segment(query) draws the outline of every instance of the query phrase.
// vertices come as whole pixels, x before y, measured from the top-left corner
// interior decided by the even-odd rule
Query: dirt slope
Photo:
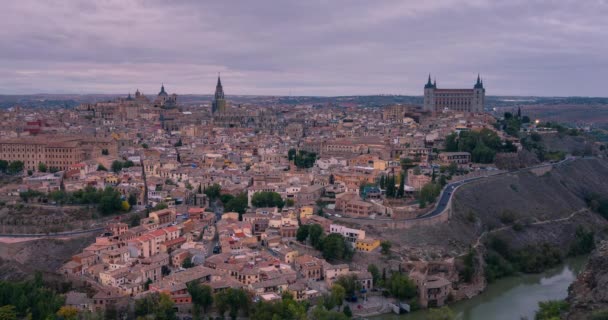
[[[450,255],[462,253],[472,245],[483,232],[506,226],[511,219],[527,226],[534,222],[566,218],[576,211],[587,207],[583,196],[589,192],[608,194],[608,161],[599,159],[579,159],[555,168],[548,173],[539,176],[529,172],[524,172],[485,179],[462,187],[455,193],[452,217],[448,223],[405,230],[397,230],[383,231],[379,236],[390,240],[411,252],[425,250],[435,251],[434,256],[445,254]],[[523,231],[510,234],[516,247],[541,241],[546,241],[559,245],[570,240],[578,224],[583,224],[598,232],[607,228],[608,221],[593,213],[585,213],[570,220],[525,227]]]

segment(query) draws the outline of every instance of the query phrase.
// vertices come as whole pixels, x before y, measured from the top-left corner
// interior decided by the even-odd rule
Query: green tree
[[[311,168],[314,164],[317,158],[317,157],[316,153],[310,153],[306,151],[302,150],[298,151],[294,156],[292,152],[288,152],[288,159],[292,154],[293,156],[289,159],[291,160],[293,159],[296,166],[300,168]]]
[[[122,210],[122,201],[120,192],[119,192],[113,188],[108,186],[103,191],[100,196],[99,201],[98,210],[104,215],[108,215]]]
[[[402,173],[400,177],[400,180],[399,187],[397,191],[397,198],[403,198],[405,194],[405,175]]]
[[[174,306],[174,302],[168,294],[161,293],[158,305],[155,309],[154,315],[156,320],[173,320],[177,319],[175,312]]]
[[[434,202],[439,195],[441,191],[441,187],[439,184],[435,183],[427,183],[427,184],[423,186],[419,194],[419,199],[422,203],[423,200],[426,203],[430,203]]]
[[[261,207],[277,207],[281,210],[285,204],[283,200],[280,195],[276,192],[268,191],[263,191],[261,192],[257,192],[253,194],[251,202],[253,206],[260,208]]]
[[[415,283],[407,277],[407,275],[397,272],[393,272],[388,280],[388,285],[389,293],[396,298],[400,300],[410,299],[416,297],[417,293]]]
[[[164,202],[160,202],[157,204],[150,210],[151,212],[163,210],[168,208],[168,205]]]
[[[48,288],[44,286],[41,275],[37,273],[33,280],[10,282],[0,281],[0,311],[0,319],[23,319],[31,315],[31,319],[45,319],[49,317],[53,320],[57,312],[64,303],[64,298],[56,293],[52,288]]]
[[[24,165],[23,161],[13,161],[8,164],[7,173],[11,174],[15,174],[20,173],[24,170]]]
[[[204,194],[206,194],[208,198],[212,201],[213,201],[219,198],[221,193],[221,187],[220,185],[216,183],[208,187],[204,190]]]
[[[569,305],[567,302],[559,300],[552,300],[550,301],[539,302],[539,309],[535,315],[535,320],[559,320],[564,313],[569,310]]]
[[[111,167],[112,171],[116,173],[120,172],[123,168],[123,163],[121,161],[117,160],[115,160],[114,162],[113,160]]]
[[[352,318],[353,314],[349,305],[346,305],[343,310],[344,316],[345,314],[348,318]]]
[[[591,252],[595,247],[594,231],[587,231],[584,227],[579,225],[576,230],[575,239],[571,246],[569,251],[569,255],[576,256],[576,255],[587,254]]]
[[[288,198],[285,202],[285,205],[288,207],[293,207],[295,205],[295,201],[294,200],[290,198],[289,200]]]
[[[190,295],[191,295],[193,304],[197,306],[202,309],[205,314],[208,312],[209,307],[211,307],[213,303],[213,291],[211,287],[207,285],[202,285],[196,281],[192,281],[187,284],[187,288]]]
[[[300,242],[305,242],[309,235],[309,225],[301,225],[298,229],[296,235],[296,240]]]
[[[235,197],[234,196],[230,194],[224,194],[220,195],[220,200],[224,206],[231,200]]]
[[[338,259],[345,260],[349,260],[352,256],[350,246],[345,238],[340,234],[332,233],[322,239],[321,249],[323,256],[326,260],[334,260]]]
[[[381,248],[381,253],[384,255],[390,255],[390,250],[392,246],[392,244],[391,242],[387,240],[383,240],[380,244]]]
[[[216,294],[214,298],[215,303],[219,314],[223,317],[226,311],[230,311],[229,312],[230,317],[234,320],[238,316],[239,310],[247,314],[251,303],[249,295],[242,289],[237,289],[229,288]]]
[[[160,297],[158,293],[151,293],[153,294],[148,294],[138,299],[135,299],[135,303],[134,310],[135,316],[142,317],[153,314],[156,306],[158,305]]]
[[[101,164],[98,164],[97,171],[108,171],[106,167]]]
[[[134,206],[137,205],[137,195],[133,193],[130,193],[128,197],[128,202],[130,206]]]
[[[343,287],[339,284],[334,284],[331,288],[330,298],[334,301],[334,304],[338,306],[338,309],[340,309],[346,296],[346,291],[344,287]]]
[[[310,318],[316,320],[347,320],[349,319],[344,313],[340,312],[332,311],[328,311],[325,307],[321,306],[317,306],[312,310]]]
[[[297,302],[288,294],[283,294],[283,297],[281,301],[273,302],[266,302],[262,300],[253,305],[249,316],[253,320],[276,320],[281,319],[304,320],[306,319],[306,310],[305,303]]]
[[[429,315],[427,317],[428,320],[452,320],[456,319],[456,317],[454,313],[449,307],[445,306],[440,308],[432,309],[429,311]]]
[[[345,275],[339,276],[335,283],[338,284],[343,287],[345,291],[346,297],[351,297],[355,295],[361,288],[361,286],[356,275],[354,274],[348,274],[350,275]]]
[[[8,161],[6,160],[0,160],[0,171],[6,173],[8,168]]]
[[[375,264],[369,264],[367,270],[372,275],[373,283],[376,286],[380,284],[381,276],[379,269]]]
[[[44,162],[39,162],[38,167],[38,171],[41,172],[47,172],[47,168],[46,164],[42,163]]]
[[[76,320],[78,316],[79,311],[76,307],[70,306],[62,306],[57,313],[57,317],[58,316],[65,320]],[[1,316],[0,319],[2,319]]]
[[[311,245],[316,248],[320,248],[321,243],[323,235],[324,232],[322,227],[318,224],[314,224],[309,226],[308,232],[310,239]]]
[[[248,201],[247,196],[245,193],[241,193],[235,197],[231,199],[225,204],[224,208],[226,212],[237,212],[241,216],[245,213],[248,207]]]

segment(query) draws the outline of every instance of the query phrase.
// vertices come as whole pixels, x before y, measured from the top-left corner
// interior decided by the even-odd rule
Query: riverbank
[[[500,279],[488,285],[482,293],[470,299],[456,302],[448,306],[455,312],[458,320],[483,320],[487,319],[502,320],[510,320],[524,318],[533,319],[540,301],[563,299],[567,298],[569,285],[574,282],[578,274],[582,269],[588,257],[584,256],[566,259],[564,263],[558,267],[547,270],[539,274],[527,274],[508,277]],[[422,310],[410,314],[398,315],[388,314],[371,317],[376,320],[424,320],[428,315],[428,310]]]

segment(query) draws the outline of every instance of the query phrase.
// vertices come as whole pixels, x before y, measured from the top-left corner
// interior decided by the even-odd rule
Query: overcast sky
[[[472,87],[478,72],[482,76],[488,95],[551,95],[608,96],[608,0],[561,0],[557,1],[406,0],[394,1],[372,0],[277,0],[209,1],[53,0],[16,0],[2,2],[0,13],[0,94],[49,93],[132,93],[138,88],[147,94],[156,94],[162,81],[170,93],[211,94],[214,89],[217,73],[221,73],[226,94],[313,95],[421,94],[429,72],[436,78],[439,87]]]

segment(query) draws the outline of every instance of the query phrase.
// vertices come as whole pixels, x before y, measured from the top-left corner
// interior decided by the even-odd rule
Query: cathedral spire
[[[483,81],[481,79],[479,73],[477,79],[475,86],[473,87],[476,89],[483,89]]]
[[[433,83],[431,81],[431,75],[429,72],[428,80],[425,86],[425,89],[429,88],[433,88]]]
[[[212,105],[212,113],[214,113],[218,112],[222,113],[226,111],[226,103],[222,84],[219,72],[218,73],[218,77],[214,98]]]

